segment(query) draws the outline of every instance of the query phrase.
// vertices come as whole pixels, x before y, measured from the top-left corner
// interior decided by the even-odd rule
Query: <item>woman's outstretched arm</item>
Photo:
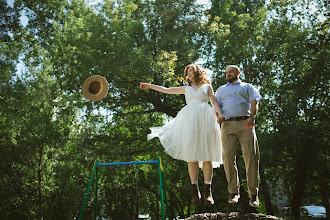
[[[148,83],[144,83],[140,82],[140,87],[142,90],[147,89],[149,88],[154,90],[160,92],[168,94],[185,94],[185,86],[177,87],[173,87],[169,88],[161,86]]]

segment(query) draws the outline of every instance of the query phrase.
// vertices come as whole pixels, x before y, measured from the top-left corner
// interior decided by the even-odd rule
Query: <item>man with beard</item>
[[[236,150],[239,144],[241,145],[246,171],[248,190],[250,196],[249,205],[256,208],[259,204],[258,194],[259,182],[259,149],[255,129],[255,118],[258,111],[258,102],[261,98],[261,97],[257,90],[250,84],[242,82],[239,77],[240,75],[240,71],[238,67],[234,65],[230,65],[225,69],[227,83],[217,89],[215,96],[222,110],[224,117],[219,117],[218,121],[221,125],[222,154],[225,173],[228,184],[229,197],[228,202],[233,204],[237,203],[240,197],[240,187],[238,175],[238,171],[236,161]]]

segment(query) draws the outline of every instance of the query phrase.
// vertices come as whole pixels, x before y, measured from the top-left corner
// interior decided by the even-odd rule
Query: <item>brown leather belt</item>
[[[245,120],[249,118],[249,116],[241,116],[237,117],[233,117],[226,120],[227,121],[238,121]]]

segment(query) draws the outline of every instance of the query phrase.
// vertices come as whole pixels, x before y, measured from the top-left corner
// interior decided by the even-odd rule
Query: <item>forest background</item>
[[[261,154],[260,173],[260,193],[261,205],[257,210],[248,206],[243,161],[239,150],[238,162],[243,196],[236,207],[226,203],[228,195],[223,167],[214,171],[213,192],[216,202],[210,212],[258,212],[280,216],[280,206],[291,206],[295,217],[299,219],[299,206],[308,204],[323,205],[329,210],[330,159],[329,150],[329,6],[326,0],[274,0],[270,1],[254,0],[211,0],[207,8],[193,0],[106,0],[102,1],[60,0],[16,0],[11,4],[1,0],[0,55],[1,59],[0,78],[0,189],[0,219],[73,219],[79,216],[95,159],[104,162],[157,160],[160,155],[163,161],[165,182],[169,203],[169,216],[184,218],[201,211],[190,204],[189,180],[186,163],[172,159],[164,153],[158,139],[147,141],[146,136],[150,132],[149,127],[162,125],[165,121],[175,116],[185,104],[184,95],[166,95],[151,91],[140,91],[139,81],[150,82],[168,87],[184,85],[183,70],[187,64],[198,62],[212,74],[212,85],[216,89],[225,82],[224,68],[231,63],[241,67],[243,81],[256,85],[263,97],[256,123]],[[158,173],[155,165],[108,167],[100,169],[98,217],[136,219],[137,213],[148,214],[154,219],[160,219]],[[81,90],[84,80],[92,75],[102,75],[108,80],[110,88],[106,97],[97,103],[84,99]],[[93,193],[88,200],[84,216],[91,216],[93,212]],[[26,17],[26,22],[22,23],[22,16]],[[278,204],[277,200],[288,201]]]

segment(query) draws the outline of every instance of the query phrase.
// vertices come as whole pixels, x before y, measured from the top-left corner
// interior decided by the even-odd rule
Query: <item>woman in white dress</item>
[[[151,132],[148,136],[148,140],[158,137],[165,150],[165,152],[175,159],[183,160],[188,162],[188,170],[191,182],[192,196],[192,202],[195,206],[199,204],[201,197],[198,185],[199,167],[203,168],[204,184],[204,201],[206,205],[214,205],[211,189],[211,185],[213,174],[213,168],[219,167],[222,162],[220,134],[220,127],[217,121],[216,111],[218,114],[218,121],[222,116],[222,112],[214,96],[214,92],[205,69],[198,65],[194,64],[190,64],[185,69],[185,78],[190,86],[173,87],[169,88],[147,83],[140,83],[140,88],[145,90],[149,88],[167,94],[184,94],[187,105],[180,110],[176,117],[161,127],[151,127]],[[213,109],[208,103],[210,99]]]

